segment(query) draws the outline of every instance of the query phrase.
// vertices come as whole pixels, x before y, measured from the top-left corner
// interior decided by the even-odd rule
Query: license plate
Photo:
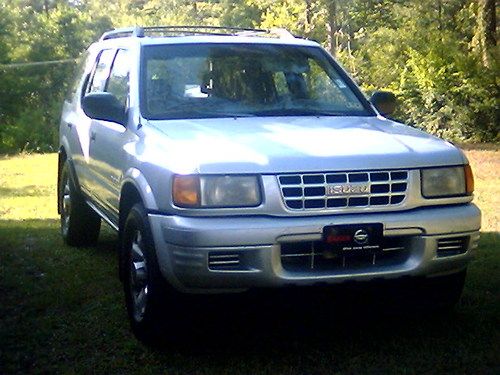
[[[355,253],[371,253],[379,251],[382,249],[383,232],[383,225],[380,223],[375,223],[371,224],[355,224],[341,225],[325,226],[323,233],[323,240],[327,248],[333,251],[344,254]]]

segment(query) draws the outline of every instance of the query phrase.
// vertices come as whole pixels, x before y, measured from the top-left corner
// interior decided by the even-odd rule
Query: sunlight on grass
[[[475,198],[474,202],[482,209],[482,231],[487,231],[500,232],[500,216],[499,212],[500,202],[500,152],[498,149],[494,150],[478,150],[473,149],[465,151],[472,167],[475,179]]]
[[[57,218],[56,195],[57,188],[56,184],[57,178],[57,154],[33,155],[26,154],[12,157],[0,158],[0,219],[5,220],[50,219]]]

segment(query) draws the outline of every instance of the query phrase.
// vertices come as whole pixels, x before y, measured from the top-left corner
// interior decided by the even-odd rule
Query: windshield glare
[[[144,46],[143,53],[141,99],[141,111],[144,117],[150,119],[171,119],[194,118],[261,116],[350,115],[368,115],[366,109],[324,54],[319,48],[311,47],[259,44],[197,44],[176,45]]]

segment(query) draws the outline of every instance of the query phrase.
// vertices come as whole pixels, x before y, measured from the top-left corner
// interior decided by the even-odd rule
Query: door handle
[[[90,135],[90,139],[91,141],[95,141],[96,139],[96,132],[94,131],[92,131]]]
[[[67,125],[67,126],[70,130],[73,126],[73,124],[68,122]]]

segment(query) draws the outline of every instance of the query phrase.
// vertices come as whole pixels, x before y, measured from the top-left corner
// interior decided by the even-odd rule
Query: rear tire
[[[61,173],[59,192],[59,196],[61,231],[62,236],[65,243],[71,246],[87,246],[96,244],[99,236],[101,221],[99,215],[90,208],[76,187],[68,162],[65,160]]]
[[[158,346],[166,342],[162,333],[166,324],[171,324],[175,307],[173,303],[176,292],[171,288],[163,277],[158,265],[153,239],[147,215],[143,205],[139,203],[134,205],[129,212],[123,230],[121,249],[124,259],[123,282],[126,306],[132,331],[138,340],[149,346]]]

